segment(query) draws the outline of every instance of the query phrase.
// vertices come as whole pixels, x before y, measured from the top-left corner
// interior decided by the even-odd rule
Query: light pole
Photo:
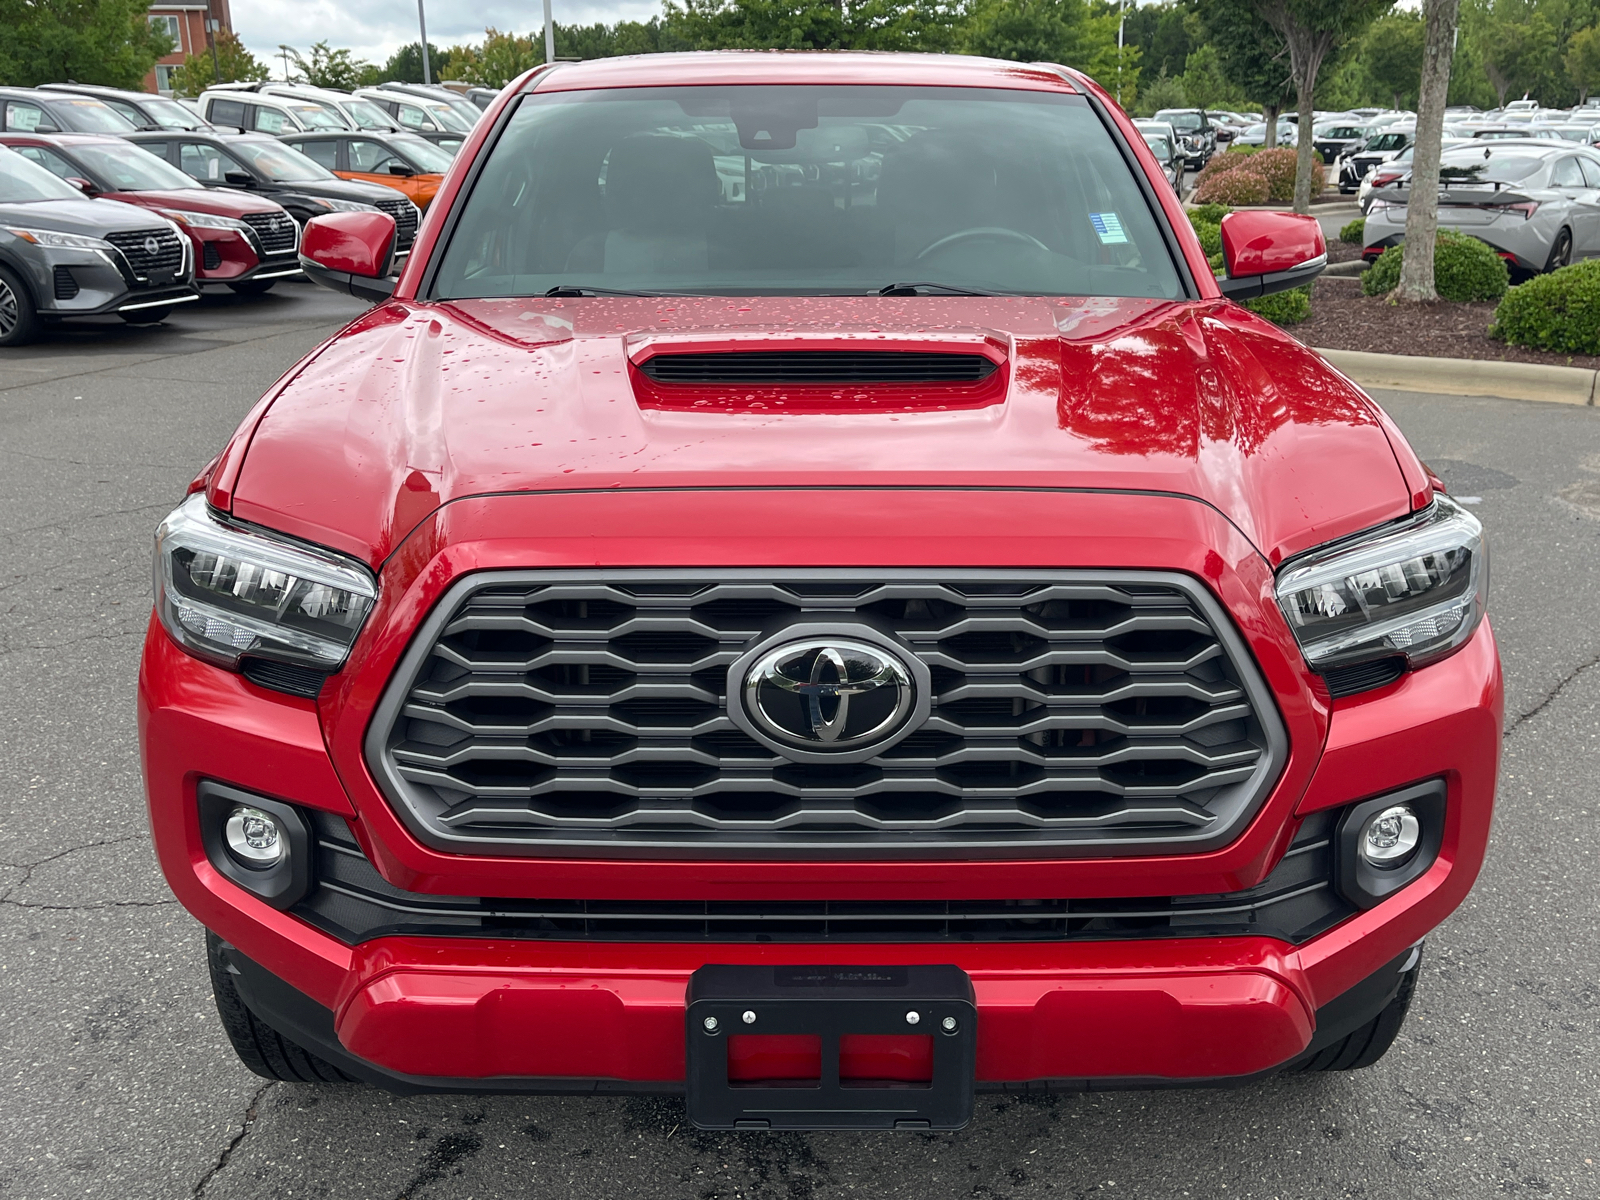
[[[205,25],[208,45],[213,59],[214,73],[218,84],[222,83],[218,50],[216,43],[216,35],[218,28],[218,22],[213,18],[211,4],[211,0],[206,0],[206,10]]]
[[[423,80],[424,85],[431,84],[431,72],[425,21],[424,0],[417,0],[420,36],[420,40]]]
[[[286,84],[291,82],[289,64],[289,58],[292,48],[281,43],[279,47],[284,64],[285,80]]]
[[[543,6],[544,22],[545,60],[547,64],[554,61],[554,32],[552,12],[552,0],[544,0]]]
[[[1121,87],[1123,71],[1124,32],[1127,4],[1127,0],[1119,0],[1118,56],[1116,99],[1119,105],[1121,104]]]

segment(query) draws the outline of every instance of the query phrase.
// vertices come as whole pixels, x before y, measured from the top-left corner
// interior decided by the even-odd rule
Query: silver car
[[[1529,140],[1480,142],[1447,149],[1442,155],[1438,222],[1440,229],[1450,229],[1479,238],[1495,249],[1514,270],[1529,273],[1554,270],[1579,260],[1600,255],[1600,154],[1574,143]],[[1387,185],[1374,187],[1365,226],[1364,258],[1375,259],[1386,247],[1403,242],[1409,195],[1408,174]]]

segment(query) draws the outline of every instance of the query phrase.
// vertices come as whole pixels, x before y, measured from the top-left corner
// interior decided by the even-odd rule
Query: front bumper
[[[102,315],[187,303],[198,299],[198,293],[187,277],[189,273],[187,261],[177,279],[167,285],[131,287],[122,270],[105,256],[95,250],[36,246],[28,248],[23,262],[40,313],[51,318]]]
[[[234,230],[190,226],[185,228],[196,265],[196,283],[200,286],[219,286],[256,280],[287,278],[301,275],[296,248],[272,254],[264,253],[254,239]]]

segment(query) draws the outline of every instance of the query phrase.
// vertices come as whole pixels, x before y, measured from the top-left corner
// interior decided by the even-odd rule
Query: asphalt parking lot
[[[706,1135],[689,1130],[672,1099],[400,1098],[354,1086],[266,1085],[234,1060],[211,1007],[200,929],[167,894],[146,837],[134,722],[135,673],[150,600],[150,532],[267,385],[362,306],[294,283],[259,301],[203,300],[156,330],[86,326],[0,358],[0,746],[4,746],[0,873],[0,1196],[17,1198],[330,1197],[335,1200],[529,1197],[774,1198],[895,1197],[1364,1198],[1600,1195],[1600,1113],[1592,1058],[1600,1028],[1600,947],[1593,826],[1600,809],[1590,776],[1600,765],[1600,411],[1561,405],[1383,394],[1379,397],[1458,496],[1475,497],[1494,549],[1491,606],[1509,680],[1500,812],[1486,872],[1466,905],[1432,937],[1411,1019],[1392,1054],[1367,1072],[1291,1078],[1238,1089],[1038,1097],[1032,1102],[982,1095],[971,1128],[955,1135]]]

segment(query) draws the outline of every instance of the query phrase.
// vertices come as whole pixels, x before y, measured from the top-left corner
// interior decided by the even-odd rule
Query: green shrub
[[[1220,250],[1208,257],[1208,263],[1215,273],[1220,274],[1224,272],[1226,267],[1224,254]]]
[[[1226,205],[1213,203],[1195,206],[1188,211],[1190,222],[1197,225],[1201,223],[1212,224],[1220,224],[1221,219],[1232,210]]]
[[[1357,217],[1342,227],[1338,235],[1339,241],[1346,244],[1362,245],[1364,240],[1364,217]]]
[[[1538,276],[1506,292],[1496,310],[1488,333],[1511,344],[1563,353],[1600,354],[1600,260],[1590,260]]]
[[[1510,280],[1505,262],[1486,244],[1478,239],[1449,230],[1440,230],[1436,238],[1434,281],[1440,299],[1456,302],[1496,300],[1505,295]],[[1403,245],[1388,248],[1361,277],[1363,293],[1370,296],[1388,293],[1398,285],[1403,261]]]
[[[1253,145],[1244,145],[1230,144],[1226,153],[1236,155],[1242,158],[1255,153],[1261,148]]]
[[[1269,185],[1264,177],[1250,170],[1227,171],[1200,182],[1193,197],[1202,204],[1220,203],[1232,206],[1265,203],[1269,197]]]
[[[1220,229],[1220,225],[1196,221],[1192,223],[1204,251],[1208,257],[1221,253],[1222,245]]]
[[[1312,287],[1309,285],[1242,302],[1245,307],[1279,326],[1298,324],[1308,319],[1311,314],[1310,296]]]

